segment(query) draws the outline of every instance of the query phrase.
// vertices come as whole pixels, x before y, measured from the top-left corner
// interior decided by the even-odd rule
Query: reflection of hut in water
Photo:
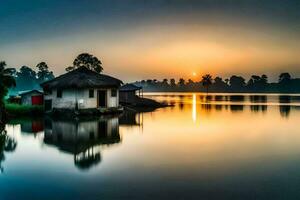
[[[47,144],[57,146],[61,151],[75,155],[74,156],[74,162],[77,167],[81,169],[85,169],[89,168],[94,165],[98,164],[101,160],[100,145],[108,145],[120,142],[119,127],[119,122],[117,117],[113,118],[101,118],[96,120],[86,121],[75,120],[71,121],[59,121],[48,119],[45,120],[45,131],[44,142]]]
[[[143,113],[136,112],[132,112],[128,111],[123,113],[122,114],[119,118],[119,124],[125,126],[141,126],[143,123]]]
[[[44,130],[44,124],[43,120],[39,119],[31,119],[29,120],[22,120],[20,123],[21,127],[21,131],[23,132],[30,133],[36,133],[40,132]]]

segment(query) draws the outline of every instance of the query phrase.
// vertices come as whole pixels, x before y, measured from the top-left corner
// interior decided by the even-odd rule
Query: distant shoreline
[[[142,92],[145,94],[154,93],[194,93],[211,94],[260,94],[277,95],[283,94],[286,95],[300,95],[300,92],[236,92],[220,91],[214,92],[216,91],[208,92],[209,93],[202,91],[146,91]]]

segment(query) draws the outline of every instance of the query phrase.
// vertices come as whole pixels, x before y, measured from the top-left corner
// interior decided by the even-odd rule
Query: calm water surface
[[[167,102],[175,106],[142,113],[127,112],[120,116],[109,116],[86,120],[53,119],[49,118],[37,119],[20,119],[11,121],[6,128],[9,136],[7,148],[0,156],[1,173],[0,178],[0,199],[121,199],[300,199],[300,95],[260,95],[216,94],[207,96],[203,94],[189,93],[154,93],[147,96],[160,101]]]

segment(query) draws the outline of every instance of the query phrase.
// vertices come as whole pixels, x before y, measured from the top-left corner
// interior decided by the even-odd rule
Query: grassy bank
[[[5,105],[6,109],[6,110],[10,117],[11,116],[34,116],[43,115],[44,111],[44,107],[42,106],[34,106],[28,105],[12,104],[8,103]]]

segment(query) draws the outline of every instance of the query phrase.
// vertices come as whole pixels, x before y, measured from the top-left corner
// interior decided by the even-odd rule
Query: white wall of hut
[[[45,94],[45,100],[47,100],[51,99],[52,101],[52,108],[56,108],[73,109],[75,108],[76,102],[78,102],[78,108],[80,109],[97,108],[98,103],[96,102],[98,101],[97,92],[99,90],[106,91],[106,107],[110,108],[113,107],[118,107],[119,105],[119,91],[116,89],[111,88],[107,89],[92,89],[90,90],[94,90],[94,97],[91,98],[89,95],[89,90],[91,89],[66,89],[62,90],[62,97],[57,97],[57,90],[55,89],[52,90],[51,94]],[[116,96],[112,96],[112,90],[116,90]]]

